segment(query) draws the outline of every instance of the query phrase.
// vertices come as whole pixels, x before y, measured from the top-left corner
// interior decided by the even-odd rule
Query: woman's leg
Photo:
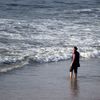
[[[73,76],[73,72],[70,72],[70,78],[71,80]]]
[[[77,72],[78,68],[76,67],[74,70],[74,79],[77,79]]]

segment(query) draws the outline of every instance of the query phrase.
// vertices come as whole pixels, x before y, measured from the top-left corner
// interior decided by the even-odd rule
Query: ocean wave
[[[52,62],[64,60],[71,59],[72,53],[72,48],[74,45],[78,46],[81,57],[88,58],[99,58],[100,56],[100,42],[99,37],[100,37],[99,33],[100,29],[98,20],[96,23],[96,25],[92,24],[93,25],[87,24],[87,25],[82,22],[87,22],[87,18],[85,21],[81,20],[76,20],[72,22],[64,20],[48,19],[38,19],[30,21],[31,20],[22,20],[4,19],[0,19],[0,66],[3,64],[4,65],[8,65],[19,64],[23,62],[29,63],[33,63],[35,62],[39,63]],[[13,69],[9,67],[8,70]],[[3,66],[2,68],[0,67],[2,70]],[[81,22],[82,24],[79,23]]]
[[[79,13],[85,14],[89,14],[90,13],[96,15],[97,15],[97,11],[99,13],[100,12],[100,8],[80,8],[82,9],[69,10],[68,12],[78,13],[81,14]]]
[[[20,55],[19,52],[13,52],[12,55],[13,55],[12,57],[10,52],[10,56],[0,57],[0,72],[6,72],[15,68],[18,68],[24,66],[25,64],[32,63],[42,63],[55,62],[60,61],[67,60],[71,59],[72,55],[72,47],[65,47],[67,48],[63,47],[65,48],[59,47],[48,47],[44,48],[38,48],[30,49],[26,51],[25,50],[21,51],[20,50]],[[100,50],[93,49],[92,47],[88,48],[87,47],[85,48],[79,47],[80,56],[83,58],[88,58],[86,59],[95,58],[100,58]]]
[[[100,58],[100,49],[99,51],[97,50],[93,51],[82,52],[81,55],[82,57],[87,58]]]
[[[22,63],[18,63],[7,65],[0,65],[0,73],[2,73],[10,71],[17,68],[20,68],[27,64],[27,62],[20,62]]]
[[[38,49],[36,54],[33,56],[31,55],[29,58],[30,60],[34,62],[34,61],[37,62],[41,63],[46,62],[58,61],[71,59],[72,55],[72,47],[66,48],[61,48],[63,47],[59,48],[61,47],[57,48],[55,47],[53,48],[44,48]],[[83,47],[80,47],[79,50],[80,54],[81,57],[84,58],[82,57],[90,59],[88,58],[99,58],[100,56],[100,50],[93,49],[92,47],[88,49],[82,49],[84,50],[80,49],[81,48]]]
[[[30,9],[35,8],[53,8],[53,6],[51,6],[44,4],[26,4],[14,3],[9,3],[3,4],[2,2],[2,6],[11,7],[19,7],[20,9],[23,8],[32,8]]]
[[[58,61],[63,60],[67,60],[71,58],[72,56],[72,46],[70,47],[65,47],[67,48],[63,47],[48,47],[42,48],[44,47],[40,48],[33,48],[26,50],[21,50],[20,52],[16,51],[15,53],[15,50],[12,54],[10,51],[8,55],[3,57],[1,55],[0,60],[0,62],[6,64],[14,63],[23,61],[27,61],[27,62],[31,60],[31,61],[40,63],[47,62]],[[89,48],[85,47],[79,47],[80,56],[86,58],[96,58],[100,57],[100,50],[98,50],[92,47],[87,47]]]

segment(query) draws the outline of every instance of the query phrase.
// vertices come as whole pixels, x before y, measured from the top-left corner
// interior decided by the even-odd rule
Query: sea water
[[[71,59],[72,49],[73,46],[77,46],[81,56],[82,57],[90,59],[93,58],[100,58],[100,1],[98,0],[0,0],[0,67],[0,72],[5,72],[14,68],[20,67],[24,64],[33,62],[42,63],[56,61]]]

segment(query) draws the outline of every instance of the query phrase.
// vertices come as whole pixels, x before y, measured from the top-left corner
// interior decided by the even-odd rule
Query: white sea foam
[[[82,57],[89,58],[99,58],[100,56],[100,51],[95,50],[95,51],[82,52],[81,55]]]
[[[14,69],[23,67],[26,63],[27,65],[27,62],[24,62],[22,63],[10,65],[8,65],[4,67],[0,67],[0,72],[4,72],[2,73],[7,72]],[[2,66],[4,66],[3,64]]]
[[[60,20],[52,19],[54,20],[48,19],[44,19],[32,20],[31,22],[26,20],[20,20],[4,19],[0,19],[0,51],[0,63],[7,64],[17,63],[26,62],[30,63],[31,62],[36,62],[40,63],[56,61],[65,60],[70,59],[72,55],[72,47],[76,45],[77,46],[78,46],[81,57],[90,58],[99,58],[100,56],[100,39],[99,41],[100,36],[98,32],[100,31],[99,24],[99,22],[98,21],[94,22],[97,24],[95,25],[89,25],[79,24],[83,22],[87,22],[87,19],[84,20],[86,21],[80,20],[76,20],[72,22],[64,20]],[[13,67],[5,68],[1,68],[1,72],[2,71],[10,70],[14,68],[14,65]]]
[[[14,62],[24,60],[24,59],[26,56],[29,61],[30,59],[34,61],[42,63],[40,62],[47,62],[56,61],[70,59],[72,54],[72,47],[69,48],[55,47],[50,48],[52,47],[49,47],[45,48],[32,49],[25,51],[21,51],[24,53],[21,53],[18,57],[17,54],[13,53],[12,54],[16,56],[13,56],[9,57],[11,56],[6,56],[6,57],[5,59],[1,58],[2,61],[5,62],[3,61],[8,62],[6,61],[10,62]],[[81,48],[80,53],[81,57],[89,58],[94,57],[99,57],[100,55],[100,51],[98,50],[92,50],[90,47],[89,49],[85,49],[84,51],[84,48],[82,52],[81,50],[82,50]]]
[[[47,62],[71,59],[72,53],[72,47],[74,46],[78,46],[81,57],[89,58],[94,57],[100,57],[100,20],[99,15],[100,17],[100,12],[99,3],[89,0],[85,0],[86,4],[85,5],[84,0],[80,1],[74,0],[71,3],[70,0],[65,0],[61,2],[55,1],[46,0],[46,2],[41,2],[41,0],[39,2],[35,1],[30,5],[30,3],[25,1],[23,2],[18,1],[16,5],[15,1],[13,5],[12,2],[3,2],[7,0],[2,0],[1,5],[4,4],[2,5],[0,10],[1,14],[0,23],[0,64],[9,65],[15,63],[13,64],[24,62],[22,61],[29,62],[40,62],[38,63]],[[9,66],[9,70],[12,69]],[[31,9],[30,11],[28,10]]]
[[[56,61],[70,59],[72,55],[72,48],[40,48],[42,49],[38,49],[34,56],[31,55],[29,58],[34,61],[39,62],[47,62]],[[84,48],[82,52],[80,49],[80,53],[81,57],[90,58],[96,58],[100,57],[100,50],[90,49],[85,50],[87,49],[84,50]]]
[[[14,56],[9,55],[11,56],[7,56],[0,58],[1,64],[2,66],[9,65],[9,68],[8,66],[6,67],[0,67],[0,72],[6,72],[15,68],[17,68],[21,67],[26,64],[29,63],[35,63],[33,62],[42,63],[53,62],[58,61],[71,59],[72,55],[72,47],[68,47],[64,48],[60,47],[48,47],[44,48],[30,49],[26,51],[20,51],[20,55],[17,51],[16,53],[14,52],[11,54]],[[86,58],[99,58],[100,56],[100,50],[96,50],[91,48],[87,49],[89,48],[83,48],[85,49],[81,48],[81,50],[79,47],[80,56]]]
[[[91,9],[76,9],[78,10],[74,10],[72,11],[79,12],[85,12],[86,11],[91,12],[93,10]]]
[[[59,48],[61,47],[57,48],[53,47],[55,48],[42,48],[35,51],[38,51],[34,54],[36,55],[31,55],[29,58],[34,61],[42,63],[40,62],[46,62],[57,61],[66,59],[70,58],[70,54],[68,53],[66,53],[66,48]],[[68,52],[69,52],[69,51],[68,50]]]

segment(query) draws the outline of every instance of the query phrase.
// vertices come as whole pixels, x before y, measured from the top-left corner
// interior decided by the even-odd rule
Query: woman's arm
[[[72,59],[71,66],[72,66],[75,60],[75,54],[72,55]]]

